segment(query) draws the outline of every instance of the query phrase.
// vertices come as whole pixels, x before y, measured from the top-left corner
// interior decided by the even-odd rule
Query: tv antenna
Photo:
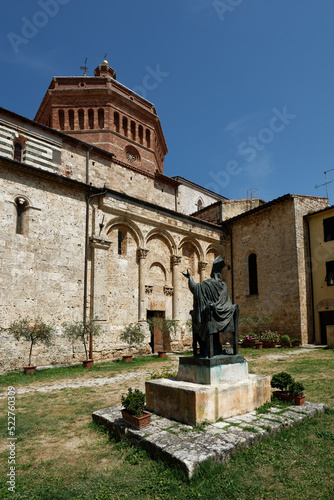
[[[324,172],[325,176],[325,183],[318,185],[315,186],[315,188],[320,188],[318,187],[326,186],[326,198],[329,199],[328,192],[328,184],[334,182],[334,180],[328,181],[327,177],[327,173],[331,171],[334,171],[334,167],[333,169],[330,169]]]
[[[84,66],[80,66],[80,69],[83,70],[84,70],[84,72],[83,76],[87,76],[86,72],[87,72],[88,69],[87,64],[87,57],[85,60]]]

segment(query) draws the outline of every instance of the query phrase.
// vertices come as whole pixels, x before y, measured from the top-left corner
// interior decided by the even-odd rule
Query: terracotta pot
[[[266,348],[273,348],[275,347],[277,343],[275,342],[267,341],[263,340],[262,343],[263,343],[263,347]]]
[[[242,344],[243,347],[255,347],[255,346],[257,342],[255,341],[248,341],[244,340]]]
[[[87,368],[92,368],[94,360],[93,359],[89,359],[87,360],[83,360],[82,362],[84,367]]]
[[[24,370],[24,374],[28,375],[33,374],[35,373],[36,367],[37,366],[24,366],[23,369]]]
[[[158,354],[159,358],[166,358],[166,351],[158,351]]]
[[[151,418],[151,413],[144,411],[140,417],[137,417],[129,413],[125,410],[121,410],[123,419],[127,424],[137,429],[138,430],[149,425]]]
[[[132,360],[132,355],[124,355],[122,356],[123,360],[123,361],[127,362],[131,362]]]
[[[274,391],[273,394],[276,397],[284,401],[293,401],[295,405],[303,405],[305,400],[305,395],[301,396],[295,396],[284,393],[286,392],[280,391]]]
[[[301,347],[301,342],[299,343],[292,343],[292,347]]]
[[[263,347],[263,343],[261,342],[256,342],[255,344],[255,348],[258,349],[262,349]]]
[[[280,343],[281,347],[290,347],[292,346],[291,342],[282,342]]]

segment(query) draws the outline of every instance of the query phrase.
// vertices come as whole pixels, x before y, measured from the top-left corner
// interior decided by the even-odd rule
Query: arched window
[[[126,137],[128,134],[128,119],[125,117],[123,117],[122,124],[123,129],[123,133]]]
[[[89,109],[88,112],[88,117],[89,129],[94,129],[94,111],[93,109]]]
[[[136,140],[136,125],[134,121],[131,121],[131,138],[134,140]]]
[[[23,154],[23,147],[21,143],[16,141],[14,144],[14,160],[20,162],[22,162]]]
[[[65,124],[64,111],[62,110],[58,110],[58,112],[59,126],[60,130],[64,130],[65,126]]]
[[[138,128],[138,132],[139,140],[140,144],[143,144],[143,126],[141,125],[140,124]]]
[[[15,202],[16,208],[16,234],[23,234],[24,228],[24,215],[27,205],[27,201],[23,198],[17,198]]]
[[[197,211],[201,210],[203,207],[203,202],[201,198],[199,198],[196,203],[197,209]]]
[[[150,148],[151,142],[151,137],[150,130],[148,129],[146,129],[146,143],[148,148]]]
[[[69,128],[72,130],[74,130],[74,110],[70,109],[68,112],[69,124]]]
[[[82,109],[78,110],[78,115],[79,127],[82,131],[83,130],[85,129],[84,118],[84,111],[85,110]]]
[[[257,267],[257,257],[255,253],[249,254],[248,261],[249,283],[249,295],[254,295],[258,294],[258,288]]]
[[[98,118],[99,128],[102,129],[104,128],[104,111],[101,107],[98,111]]]
[[[126,255],[126,235],[127,233],[125,228],[120,227],[118,230],[118,255]]]
[[[118,112],[114,112],[114,119],[115,131],[119,133],[119,114]]]

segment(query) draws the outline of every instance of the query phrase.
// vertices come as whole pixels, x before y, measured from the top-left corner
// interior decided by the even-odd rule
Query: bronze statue
[[[225,262],[220,256],[214,260],[211,274],[211,278],[199,283],[195,283],[190,275],[189,270],[185,273],[181,273],[188,278],[189,288],[193,295],[193,311],[191,311],[192,321],[194,356],[197,351],[197,342],[199,342],[200,348],[200,355],[205,356],[212,357],[223,353],[219,338],[219,332],[234,332],[233,345],[233,354],[237,354],[237,324],[238,306],[232,304],[228,294],[226,284],[222,281],[221,272],[225,266]]]

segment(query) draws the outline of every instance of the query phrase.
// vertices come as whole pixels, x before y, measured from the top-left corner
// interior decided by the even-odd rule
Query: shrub
[[[260,336],[261,340],[271,342],[279,342],[280,340],[280,336],[277,331],[265,330]]]
[[[143,412],[145,403],[145,394],[137,389],[133,393],[132,388],[129,388],[127,394],[122,395],[121,400],[122,404],[127,412],[135,416],[140,417]]]
[[[288,389],[287,391],[289,395],[294,396],[303,396],[305,388],[304,387],[300,382],[297,382],[293,381],[293,382],[289,384]]]
[[[286,391],[288,386],[294,382],[294,381],[291,375],[285,372],[281,372],[272,376],[271,385],[273,388],[277,388],[283,391]]]
[[[286,343],[290,342],[290,337],[287,335],[283,335],[281,338],[281,342]]]

